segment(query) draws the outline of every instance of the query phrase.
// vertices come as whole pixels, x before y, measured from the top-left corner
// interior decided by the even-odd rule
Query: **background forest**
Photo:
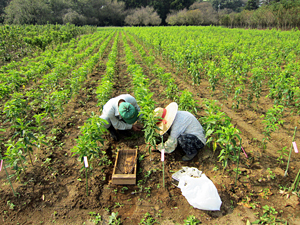
[[[125,0],[121,1],[115,0],[0,0],[0,23],[11,24],[65,24],[69,23],[81,26],[83,25],[106,26],[122,26],[126,25],[135,26],[162,25],[221,25],[229,27],[270,28],[289,29],[299,27],[300,23],[300,0],[231,0],[209,0],[207,1],[197,0]]]

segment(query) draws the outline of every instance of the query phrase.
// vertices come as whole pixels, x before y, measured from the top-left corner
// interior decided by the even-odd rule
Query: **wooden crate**
[[[137,164],[137,150],[118,150],[116,159],[112,176],[112,184],[123,185],[136,185]]]

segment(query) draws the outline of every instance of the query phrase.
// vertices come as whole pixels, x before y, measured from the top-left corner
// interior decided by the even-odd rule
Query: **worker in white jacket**
[[[193,159],[197,155],[198,151],[204,147],[206,143],[205,133],[200,123],[194,115],[189,112],[185,111],[178,111],[178,107],[177,103],[173,102],[164,108],[159,107],[154,110],[155,116],[161,118],[157,123],[157,127],[160,129],[155,131],[161,135],[164,135],[167,131],[169,134],[168,140],[162,146],[162,143],[156,146],[156,149],[160,151],[164,149],[166,153],[172,153],[176,148],[178,144],[180,145],[183,150],[186,154],[182,159],[184,161],[189,161]]]
[[[143,128],[139,125],[133,124],[138,120],[140,109],[134,97],[128,94],[123,94],[109,100],[103,107],[103,110],[100,118],[104,119],[109,123],[104,125],[110,133],[112,138],[116,141],[119,139],[116,130],[123,131],[128,130],[139,131]]]

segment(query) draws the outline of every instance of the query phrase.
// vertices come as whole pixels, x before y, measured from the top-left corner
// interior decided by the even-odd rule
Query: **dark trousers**
[[[183,134],[178,137],[178,143],[183,150],[187,155],[192,155],[197,153],[199,149],[200,149],[204,147],[204,145],[195,135],[189,134]]]

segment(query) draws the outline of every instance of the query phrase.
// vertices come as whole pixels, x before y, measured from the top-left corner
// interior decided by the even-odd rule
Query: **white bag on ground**
[[[215,186],[211,180],[204,174],[202,173],[200,177],[194,178],[196,177],[186,176],[181,176],[179,182],[178,187],[182,190],[182,194],[193,207],[203,210],[220,210],[220,209],[222,202],[220,198],[217,190]]]

